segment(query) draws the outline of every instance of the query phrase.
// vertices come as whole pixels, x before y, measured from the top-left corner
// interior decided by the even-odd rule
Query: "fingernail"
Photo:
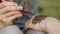
[[[20,10],[22,10],[24,8],[21,6],[19,6]]]

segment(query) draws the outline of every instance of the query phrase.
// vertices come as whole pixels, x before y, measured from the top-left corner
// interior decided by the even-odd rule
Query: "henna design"
[[[33,24],[35,24],[39,23],[46,18],[48,17],[43,15],[42,15],[38,15],[34,17],[32,21]]]

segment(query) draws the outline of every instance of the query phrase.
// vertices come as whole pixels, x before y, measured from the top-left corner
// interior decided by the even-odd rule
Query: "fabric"
[[[13,21],[13,25],[17,25],[18,27],[23,28],[25,22],[30,19],[32,15],[31,15],[24,13],[23,14],[22,18],[18,18],[14,20]],[[38,6],[38,0],[34,0],[34,2],[35,3],[30,3],[28,9],[26,9],[34,14],[36,14],[36,13]],[[24,7],[24,5],[22,4],[24,4],[23,0],[14,0],[15,2]],[[31,0],[29,1],[31,2]],[[29,9],[29,7],[30,7],[30,8]]]
[[[9,26],[5,28],[4,27],[1,31],[0,29],[0,34],[44,34],[46,33],[34,30],[29,30],[25,33],[22,32],[17,26],[13,25]]]
[[[6,27],[0,30],[0,34],[23,34],[23,33],[17,26],[13,25]]]
[[[31,29],[27,31],[26,30],[25,34],[47,34],[45,32],[41,32],[36,30],[31,30]]]

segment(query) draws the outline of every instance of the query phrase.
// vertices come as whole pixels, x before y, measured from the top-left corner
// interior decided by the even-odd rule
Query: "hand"
[[[30,28],[36,30],[40,30],[41,29],[40,26],[41,28],[40,24],[41,23],[33,24],[32,22],[33,18],[34,20],[35,14],[30,20],[25,23],[25,27],[24,27],[26,31],[29,27]]]
[[[41,23],[36,22],[36,24],[33,24],[32,19],[33,20],[35,16],[31,18],[31,20],[30,20],[26,23],[25,24],[25,30],[27,30],[29,28],[41,31],[46,32],[49,34],[58,34],[56,33],[60,34],[60,21],[57,19],[53,17],[45,17],[47,18],[42,21],[39,22]],[[41,16],[40,17],[41,19]],[[38,20],[38,19],[37,18],[37,20]]]
[[[0,28],[5,27],[11,25],[12,25],[12,20],[14,19],[22,16],[22,13],[18,10],[22,10],[23,7],[17,5],[16,3],[12,2],[4,2],[0,3],[0,21],[1,27]]]
[[[45,19],[43,20],[42,19],[46,16],[39,15],[38,14],[33,16],[27,23],[25,23],[25,30],[27,30],[28,28],[34,29],[34,30],[45,31],[45,27],[46,27],[46,22],[44,21]],[[42,21],[41,21],[42,20]]]

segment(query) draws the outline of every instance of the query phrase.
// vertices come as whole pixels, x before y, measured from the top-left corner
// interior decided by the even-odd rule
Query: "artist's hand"
[[[22,10],[22,7],[17,5],[16,3],[12,2],[3,2],[1,3],[0,4],[0,25],[1,23],[0,28],[11,25],[12,23],[13,18],[14,19],[22,16],[22,13],[17,10]]]

